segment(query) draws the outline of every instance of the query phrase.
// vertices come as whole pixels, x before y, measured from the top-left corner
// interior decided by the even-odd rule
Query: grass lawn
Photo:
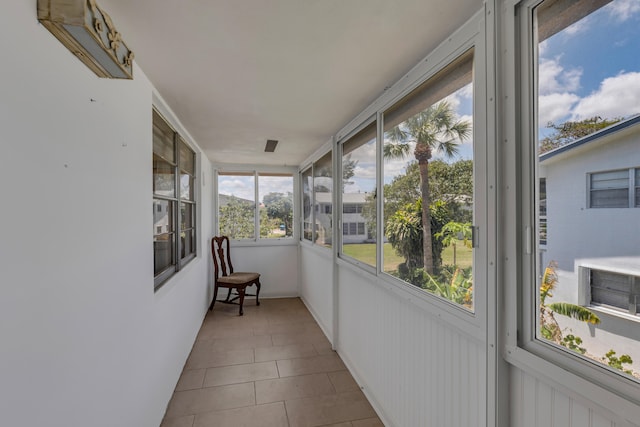
[[[346,255],[368,264],[375,266],[376,248],[374,243],[365,243],[363,244],[347,244],[343,245],[343,250]],[[384,254],[384,271],[390,272],[396,270],[398,265],[404,261],[403,257],[397,255],[390,243],[385,243],[383,248]],[[457,263],[459,267],[464,268],[471,266],[472,262],[472,249],[467,248],[459,243],[456,252]],[[453,264],[453,246],[444,249],[442,255],[444,265]]]

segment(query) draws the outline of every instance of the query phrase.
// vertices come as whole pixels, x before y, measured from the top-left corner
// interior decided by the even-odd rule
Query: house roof
[[[539,159],[541,163],[559,155],[575,149],[599,141],[608,136],[619,132],[634,126],[640,124],[640,114],[638,114],[629,118],[574,141],[570,143],[540,155]]]

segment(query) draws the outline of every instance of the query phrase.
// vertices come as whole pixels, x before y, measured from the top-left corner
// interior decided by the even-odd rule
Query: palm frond
[[[574,304],[563,302],[559,302],[557,303],[553,303],[548,306],[549,309],[556,313],[566,316],[571,317],[580,321],[589,323],[594,324],[598,324],[601,322],[598,316],[587,308]]]

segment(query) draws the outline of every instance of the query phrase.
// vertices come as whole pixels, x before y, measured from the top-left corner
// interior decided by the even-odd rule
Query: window
[[[312,167],[310,167],[301,173],[302,188],[303,231],[303,240],[313,241],[313,219],[314,213],[312,212],[313,198],[313,180]]]
[[[332,217],[333,177],[332,156],[331,152],[329,152],[313,164],[313,179],[314,201],[317,208],[315,210],[317,213],[314,219],[314,243],[327,247],[331,247],[332,233]]]
[[[377,184],[376,175],[377,164],[376,159],[376,123],[372,122],[342,144],[342,220],[343,236],[341,246],[340,255],[344,255],[369,265],[376,267],[377,249],[375,240],[376,218],[376,188]],[[369,236],[366,232],[367,228],[372,231]]]
[[[153,111],[153,196],[154,228],[154,285],[156,289],[196,255],[196,226],[195,177],[195,154],[186,143],[166,122],[157,112]]]
[[[258,172],[254,171],[246,172],[236,172],[218,171],[218,226],[220,234],[236,240],[279,239],[293,238],[293,175],[288,173]]]
[[[638,198],[640,194],[639,183],[640,169],[622,169],[622,170],[594,173],[589,174],[590,191],[589,208],[625,208],[639,206],[639,202]],[[635,188],[633,184],[635,180]]]
[[[640,378],[640,354],[636,320],[627,314],[637,312],[637,278],[627,273],[640,266],[640,254],[638,250],[640,212],[636,209],[601,209],[606,208],[630,208],[638,205],[638,176],[640,127],[635,120],[640,108],[637,102],[625,102],[628,93],[640,93],[640,64],[636,59],[640,53],[638,43],[620,44],[620,40],[637,40],[640,36],[640,9],[626,10],[624,0],[596,2],[589,1],[533,0],[524,5],[531,14],[523,19],[523,28],[532,29],[523,39],[530,42],[530,56],[521,62],[528,76],[522,76],[524,93],[533,88],[528,104],[522,107],[532,117],[523,117],[523,139],[533,138],[525,165],[533,165],[525,180],[534,194],[532,202],[522,202],[531,207],[524,222],[532,221],[538,249],[530,251],[532,257],[526,273],[533,286],[524,295],[528,312],[525,316],[525,347],[582,376],[591,375],[601,381],[612,381],[611,389],[628,389],[627,381]],[[622,365],[610,364],[612,354],[627,361]],[[620,375],[603,375],[605,370]],[[598,59],[594,61],[593,52],[598,52]]]
[[[631,314],[637,314],[640,303],[640,277],[624,274],[594,269],[589,269],[589,283],[591,299],[591,304],[596,305],[601,305],[618,309]]]
[[[384,113],[383,166],[383,222],[385,242],[383,248],[383,271],[416,287],[437,295],[473,311],[473,258],[471,224],[474,219],[473,104],[473,78],[474,50],[470,49],[437,73]]]

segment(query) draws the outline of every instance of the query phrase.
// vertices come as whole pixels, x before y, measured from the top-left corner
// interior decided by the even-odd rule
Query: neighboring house
[[[343,207],[341,232],[343,243],[362,243],[371,242],[373,238],[367,226],[366,220],[362,214],[366,199],[367,193],[344,193],[342,196]],[[315,208],[316,230],[330,230],[330,225],[332,209],[332,193],[324,192],[316,192],[315,196],[317,201]]]
[[[635,116],[540,156],[540,264],[542,269],[554,260],[557,264],[558,284],[552,301],[576,303],[588,307],[598,314],[602,322],[595,327],[561,316],[555,316],[563,329],[581,337],[588,352],[600,357],[612,348],[619,354],[630,354],[634,360],[634,369],[640,370],[640,352],[638,346],[640,332],[640,116]]]

